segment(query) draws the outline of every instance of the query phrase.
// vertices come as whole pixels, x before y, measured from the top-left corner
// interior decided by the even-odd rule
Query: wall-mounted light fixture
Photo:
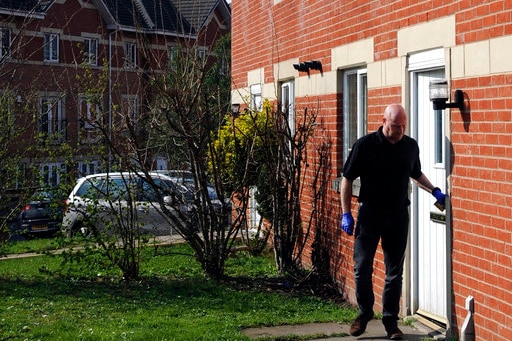
[[[298,70],[300,72],[306,72],[309,74],[310,69],[311,70],[318,70],[322,72],[322,65],[320,61],[305,61],[307,62],[302,62],[297,64],[293,64],[294,69]]]
[[[293,64],[294,69],[298,70],[300,72],[308,72],[309,74],[309,69],[306,65],[305,63],[301,63],[297,64]]]
[[[232,103],[231,106],[231,115],[236,118],[239,115],[240,111],[240,104],[238,103]]]
[[[308,67],[308,69],[316,70],[321,71],[322,71],[322,65],[320,61],[307,61],[303,63]]]
[[[430,81],[429,88],[429,97],[433,104],[433,110],[443,110],[447,108],[457,108],[462,111],[464,104],[464,95],[462,90],[455,90],[454,95],[454,102],[448,103],[447,102],[450,96],[449,95],[448,83],[446,79],[439,79]]]

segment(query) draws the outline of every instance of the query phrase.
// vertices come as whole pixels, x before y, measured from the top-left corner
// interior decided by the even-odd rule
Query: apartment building
[[[9,101],[10,111],[14,113],[18,131],[17,137],[10,147],[16,153],[23,156],[20,164],[25,168],[20,174],[27,174],[27,168],[39,170],[45,185],[59,184],[62,171],[83,175],[104,170],[113,161],[98,157],[98,149],[106,144],[103,133],[98,130],[100,125],[107,128],[110,134],[115,131],[117,119],[121,116],[134,122],[141,120],[152,100],[148,85],[153,74],[164,71],[172,57],[181,46],[195,46],[202,56],[208,55],[217,39],[230,31],[230,7],[224,0],[139,1],[97,0],[34,0],[30,1],[0,1],[0,88]],[[62,151],[64,143],[73,149],[72,156]],[[139,123],[142,139],[144,122]]]

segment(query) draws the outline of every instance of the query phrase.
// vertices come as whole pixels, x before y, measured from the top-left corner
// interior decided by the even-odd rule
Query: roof
[[[176,8],[170,0],[128,0],[98,0],[96,3],[108,25],[121,30],[154,31],[179,33],[183,34],[194,33],[191,27],[188,23],[178,12]]]
[[[173,2],[179,11],[193,27],[197,31],[201,28],[215,8],[220,1],[218,0],[173,0]]]
[[[231,15],[226,0],[93,0],[109,28],[113,29],[130,31],[155,32],[162,34],[169,34],[184,35],[197,34],[207,22],[214,10],[219,6],[223,6],[223,15]],[[0,0],[0,13],[12,15],[43,17],[56,0]]]
[[[46,12],[54,2],[54,0],[0,0],[0,13],[4,13],[12,15],[35,16],[41,16],[47,13]]]
[[[147,31],[156,31],[166,33],[172,33],[185,35],[198,33],[218,5],[224,4],[227,9],[229,7],[225,0],[95,0],[97,5],[108,24],[118,29],[125,30],[133,29]]]

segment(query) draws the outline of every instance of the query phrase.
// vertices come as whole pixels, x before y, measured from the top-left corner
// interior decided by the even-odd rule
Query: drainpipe
[[[108,66],[109,70],[108,71],[108,124],[109,144],[112,140],[112,123],[113,125],[112,118],[112,35],[117,33],[118,29],[115,29],[109,33],[108,45],[108,51],[109,55]],[[111,170],[112,162],[112,154],[111,149],[109,146],[108,161],[108,172],[112,171]]]
[[[475,337],[474,320],[473,316],[474,312],[474,299],[471,295],[466,298],[466,302],[465,307],[468,312],[461,329],[461,341],[475,341]]]

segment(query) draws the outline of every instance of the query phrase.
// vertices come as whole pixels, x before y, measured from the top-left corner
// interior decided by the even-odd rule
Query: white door
[[[447,233],[445,211],[441,211],[434,206],[435,198],[429,193],[414,186],[412,195],[411,220],[412,281],[411,285],[413,313],[423,315],[442,323],[447,323],[447,257],[448,253],[446,239]],[[432,104],[429,99],[429,81],[435,79],[444,78],[444,68],[427,71],[419,70],[411,73],[411,100],[411,134],[418,142],[420,149],[420,158],[423,172],[433,184],[445,192],[446,180],[445,154],[447,149],[445,145],[445,112],[441,110],[434,111]]]

